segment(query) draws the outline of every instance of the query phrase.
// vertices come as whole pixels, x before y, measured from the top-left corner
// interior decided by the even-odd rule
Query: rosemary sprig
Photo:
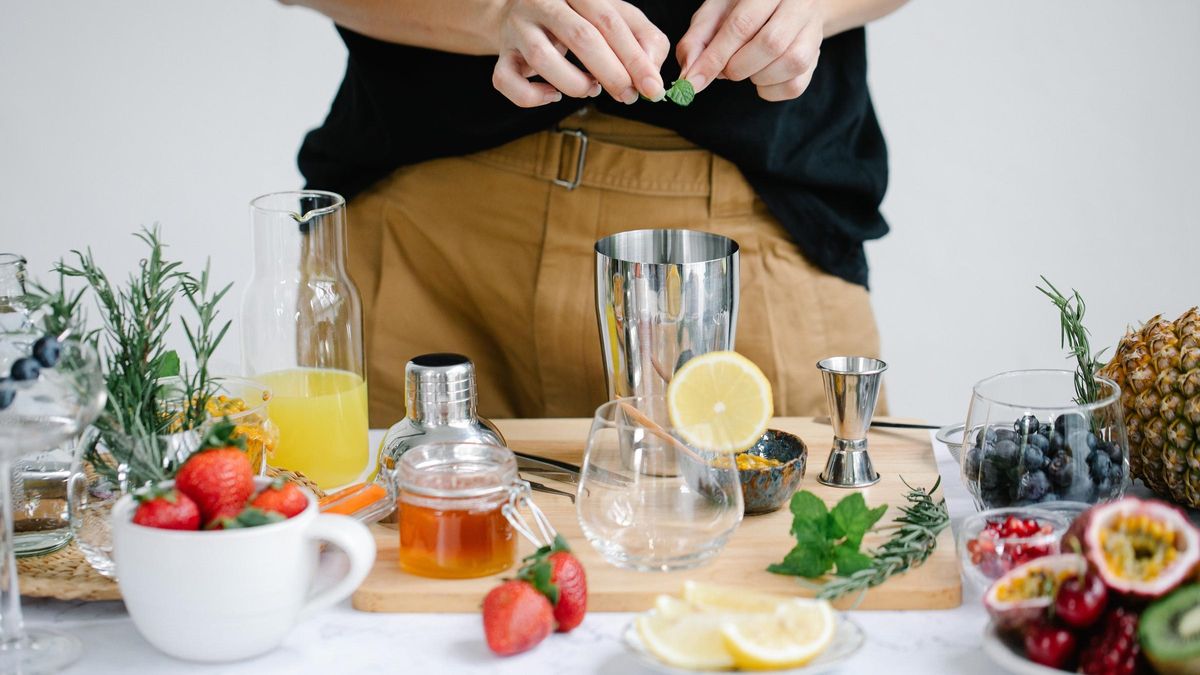
[[[935,550],[939,533],[948,526],[950,520],[944,498],[934,502],[932,495],[940,487],[940,477],[931,489],[914,488],[906,483],[910,490],[906,496],[909,505],[901,508],[902,515],[893,520],[898,526],[886,543],[871,551],[871,565],[848,576],[836,578],[820,587],[818,598],[833,599],[855,592],[865,593],[867,589],[881,584],[892,576],[921,565]]]
[[[135,487],[172,476],[178,458],[160,442],[160,437],[175,431],[194,428],[204,420],[204,406],[215,387],[208,373],[208,361],[228,329],[228,323],[214,332],[217,305],[229,287],[210,293],[207,267],[198,280],[183,269],[180,262],[166,259],[157,227],[134,234],[149,248],[149,252],[123,286],[116,286],[97,263],[91,250],[72,252],[75,264],[58,263],[59,276],[83,279],[99,309],[103,324],[96,341],[103,363],[108,394],[106,406],[94,426],[109,453],[100,453],[94,444],[87,454],[95,469],[107,478]],[[184,322],[195,368],[181,374],[179,354],[167,348],[167,336],[176,300],[184,295],[197,317],[194,325]],[[180,387],[163,386],[161,379],[180,376]]]
[[[1076,403],[1083,404],[1095,402],[1100,398],[1100,387],[1096,380],[1096,373],[1103,364],[1100,359],[1105,350],[1092,354],[1089,341],[1089,332],[1083,324],[1086,308],[1086,304],[1078,291],[1073,289],[1070,297],[1065,296],[1043,276],[1040,277],[1048,289],[1037,286],[1038,290],[1048,297],[1060,312],[1060,345],[1070,347],[1070,357],[1076,358],[1077,366],[1075,377]]]

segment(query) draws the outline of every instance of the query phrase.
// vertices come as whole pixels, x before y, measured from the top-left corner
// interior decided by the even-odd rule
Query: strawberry
[[[484,598],[482,612],[485,634],[488,646],[497,655],[508,656],[529,650],[546,638],[553,630],[554,616],[550,602],[540,591],[527,582],[520,580],[509,580],[492,589]]]
[[[308,499],[300,488],[294,483],[279,477],[253,499],[250,505],[264,511],[279,513],[286,518],[290,518],[303,512],[308,507]]]
[[[211,527],[222,518],[233,518],[239,514],[254,491],[254,471],[244,450],[231,443],[234,425],[226,421],[215,425],[205,437],[198,451],[190,456],[176,475],[176,488],[195,501],[199,508],[205,527]]]
[[[184,494],[174,489],[153,488],[135,495],[139,505],[132,519],[135,524],[163,529],[184,530],[198,530],[200,525],[200,512],[195,502]]]
[[[558,632],[569,632],[583,621],[586,611],[588,593],[585,572],[581,563],[571,552],[564,538],[558,535],[552,545],[543,547],[525,559],[525,563],[518,573],[518,577],[532,584],[547,597],[553,606]]]

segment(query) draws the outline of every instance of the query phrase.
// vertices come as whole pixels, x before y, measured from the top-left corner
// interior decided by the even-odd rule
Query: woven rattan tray
[[[63,548],[45,555],[18,559],[17,564],[19,576],[20,591],[23,596],[67,600],[99,601],[104,600],[119,600],[121,596],[116,581],[103,576],[92,568],[73,541]],[[291,479],[310,489],[320,498],[325,494],[306,477],[298,473],[284,472]],[[279,475],[279,471],[268,468],[268,475]]]

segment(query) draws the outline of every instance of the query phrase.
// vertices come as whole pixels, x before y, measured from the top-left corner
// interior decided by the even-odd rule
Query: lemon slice
[[[721,625],[721,636],[737,667],[746,670],[770,670],[799,667],[808,663],[826,649],[833,639],[835,628],[834,614],[828,602],[821,600],[794,599],[777,608],[773,614],[744,615],[730,615]]]
[[[770,382],[758,367],[744,356],[731,351],[718,351],[691,358],[674,374],[667,391],[668,412],[675,430],[687,443],[701,450],[730,453],[740,452],[754,445],[764,433],[773,414],[773,400]]]
[[[774,613],[779,607],[796,599],[795,597],[750,591],[740,588],[689,580],[685,581],[682,595],[687,604],[706,611],[749,613]]]
[[[696,612],[697,608],[690,602],[668,595],[663,594],[656,597],[655,604],[655,610],[660,615],[668,617],[673,617]]]
[[[693,612],[671,615],[653,611],[636,619],[635,626],[641,639],[647,650],[664,663],[681,668],[696,670],[728,670],[734,666],[734,659],[726,648],[722,638],[722,622],[728,618],[718,614]]]

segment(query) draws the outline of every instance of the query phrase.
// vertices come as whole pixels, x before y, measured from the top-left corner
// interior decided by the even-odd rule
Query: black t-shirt
[[[463,155],[494,147],[551,127],[589,103],[602,112],[667,128],[736,164],[759,196],[812,262],[830,273],[866,286],[867,265],[862,242],[884,236],[888,229],[878,209],[888,182],[886,148],[867,90],[864,30],[854,30],[826,39],[810,86],[800,98],[784,102],[762,101],[751,83],[716,80],[686,108],[668,102],[621,104],[605,94],[588,100],[570,99],[534,109],[520,109],[494,90],[490,81],[496,57],[469,56],[387,43],[338,27],[349,53],[346,75],[323,125],[308,134],[299,153],[299,167],[311,188],[332,190],[350,198],[402,166],[440,157]],[[674,0],[634,0],[675,45],[687,28],[696,4]],[[679,67],[672,53],[664,66],[664,81],[677,78]]]

